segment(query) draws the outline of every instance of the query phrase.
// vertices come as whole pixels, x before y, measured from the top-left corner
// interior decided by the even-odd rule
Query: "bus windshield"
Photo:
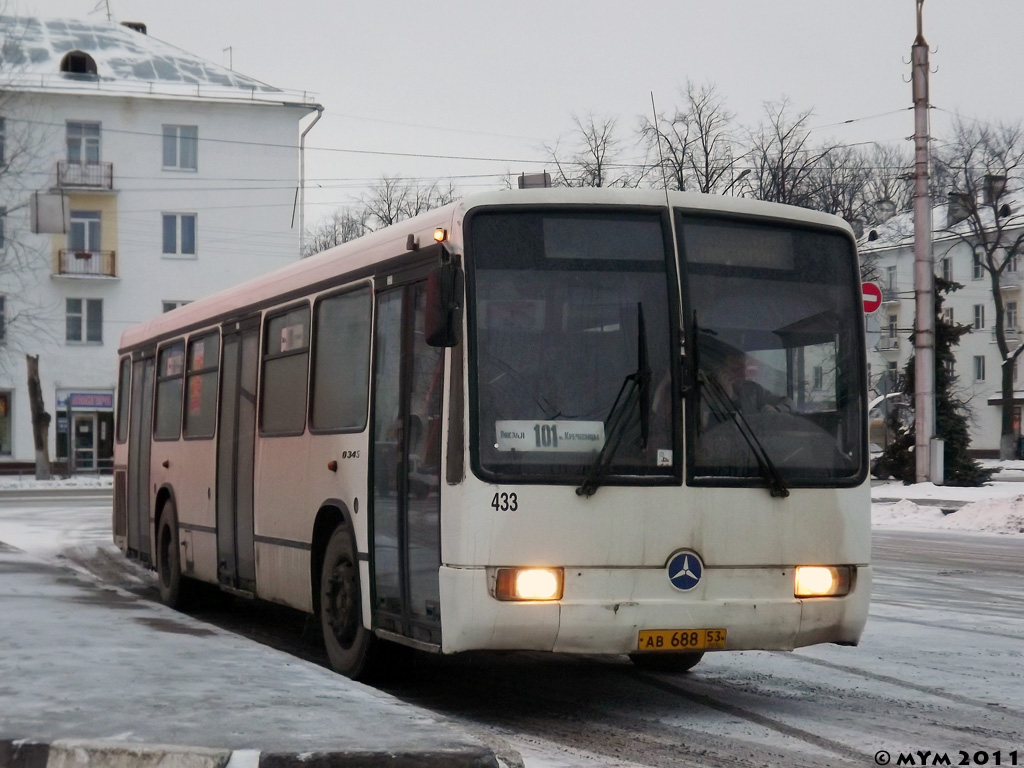
[[[474,470],[485,479],[581,482],[599,467],[602,482],[657,480],[679,475],[682,466],[675,447],[671,353],[675,313],[670,310],[671,263],[667,224],[660,213],[620,211],[560,212],[516,209],[478,212],[468,222],[467,252],[470,269],[471,402],[473,406],[472,439]]]
[[[858,349],[859,278],[852,242],[840,233],[678,214],[693,396],[688,399],[688,474],[697,484],[766,483],[773,487],[853,484],[863,479],[863,364]]]

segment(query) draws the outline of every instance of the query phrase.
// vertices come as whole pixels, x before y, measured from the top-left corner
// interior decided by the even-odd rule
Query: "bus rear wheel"
[[[363,626],[361,607],[361,595],[358,563],[354,541],[345,527],[338,527],[333,533],[325,550],[320,581],[320,616],[322,633],[330,664],[334,670],[355,680],[366,674],[375,639],[372,633]]]
[[[630,654],[629,657],[633,664],[640,669],[659,672],[684,673],[690,670],[699,663],[704,656],[704,652],[695,652],[691,653],[638,653]]]

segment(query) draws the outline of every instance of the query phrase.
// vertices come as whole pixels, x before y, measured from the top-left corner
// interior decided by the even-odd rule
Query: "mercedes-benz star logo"
[[[698,555],[691,551],[685,551],[674,554],[670,559],[668,565],[668,575],[671,585],[681,591],[689,591],[699,584],[703,571],[703,564]]]

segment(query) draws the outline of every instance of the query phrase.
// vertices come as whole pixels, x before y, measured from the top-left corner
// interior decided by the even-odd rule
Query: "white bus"
[[[686,671],[707,651],[793,648],[822,642],[857,644],[866,620],[871,582],[864,331],[858,261],[850,228],[838,218],[810,211],[734,198],[653,191],[537,189],[478,194],[175,310],[123,333],[120,351],[113,535],[123,552],[157,570],[162,599],[174,607],[201,581],[243,596],[280,603],[318,615],[331,663],[340,673],[359,678],[397,644],[447,654],[476,650],[533,650],[575,654],[628,654],[638,665]]]

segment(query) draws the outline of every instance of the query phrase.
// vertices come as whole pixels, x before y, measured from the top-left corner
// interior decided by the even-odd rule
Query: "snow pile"
[[[112,488],[112,475],[78,475],[66,478],[54,478],[50,480],[37,480],[31,475],[0,475],[0,491],[7,490],[47,490],[69,488]]]
[[[938,507],[928,506],[921,506],[911,501],[904,499],[894,503],[872,503],[872,526],[876,528],[907,529],[923,528],[932,529],[940,527],[944,514]]]
[[[1019,495],[1012,499],[985,499],[966,505],[943,519],[941,527],[948,530],[986,532],[991,533],[1003,533],[1024,534],[1024,495]]]
[[[1024,535],[1024,494],[1011,498],[987,498],[967,504],[947,515],[938,507],[917,504],[906,499],[893,503],[873,503],[872,508],[872,527],[905,530],[939,530]]]

